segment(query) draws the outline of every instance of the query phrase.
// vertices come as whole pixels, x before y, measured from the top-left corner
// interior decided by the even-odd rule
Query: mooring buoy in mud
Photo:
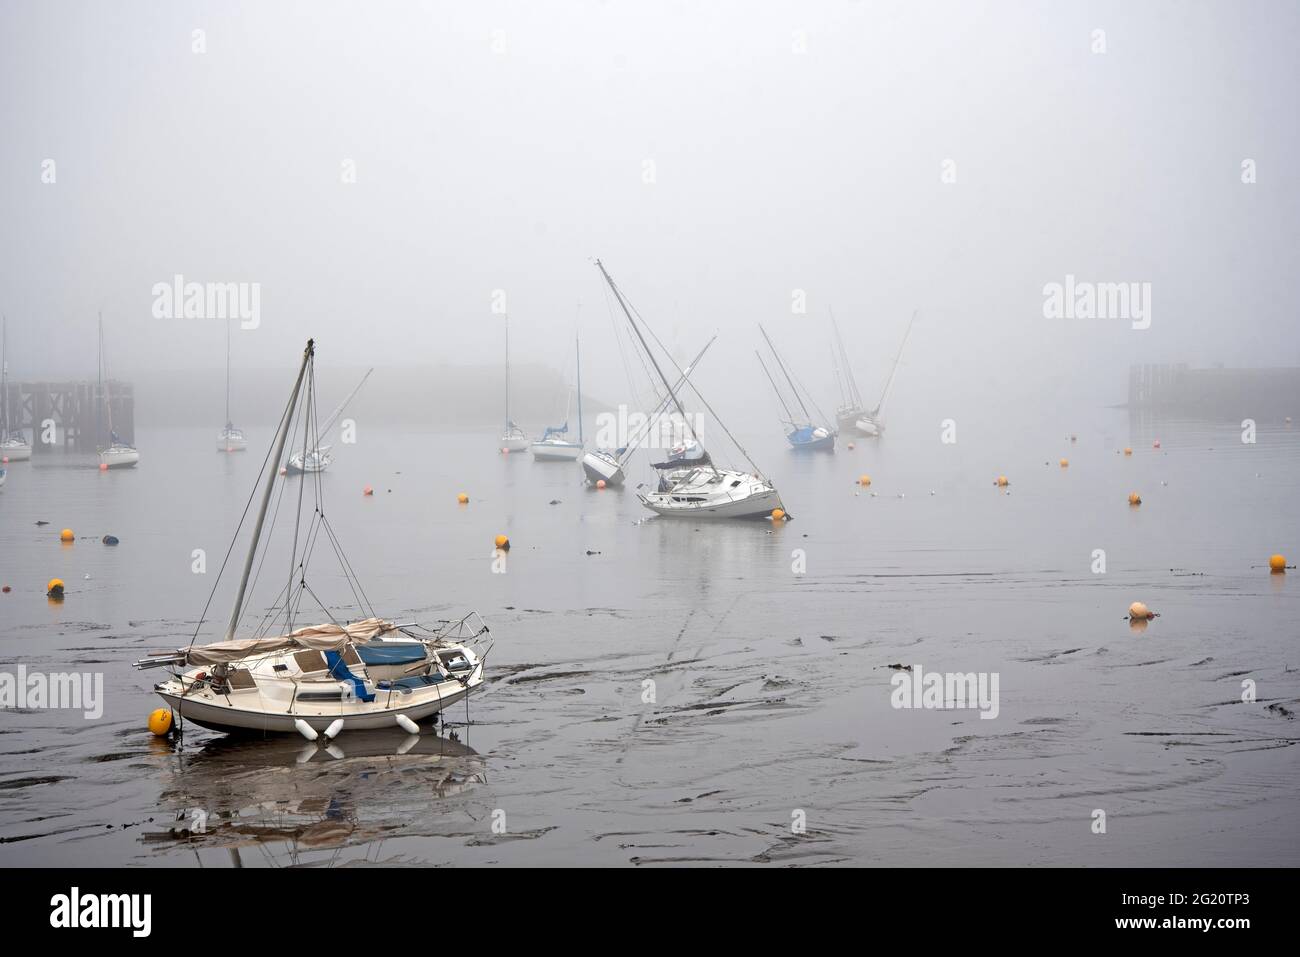
[[[1130,605],[1129,612],[1129,618],[1133,620],[1139,620],[1146,621],[1158,616],[1158,614],[1150,610],[1143,602],[1135,601]]]
[[[858,480],[858,484],[863,487],[870,486],[872,481],[870,475],[862,474]]]
[[[57,601],[63,601],[65,586],[63,580],[56,578],[52,578],[47,585],[47,597]]]
[[[172,726],[172,712],[167,708],[157,709],[150,713],[147,723],[149,731],[156,736],[163,737],[168,734]]]
[[[70,528],[64,528],[60,534],[60,541],[64,543],[70,543],[75,540],[75,536],[73,532]]]
[[[1069,460],[1063,457],[1059,460],[1059,464],[1061,468],[1068,468],[1069,464]]]
[[[785,511],[781,508],[774,508],[771,513],[771,518],[774,523],[783,521],[785,519],[786,515]]]
[[[508,551],[510,548],[510,540],[506,535],[502,534],[495,537],[495,547],[501,550]]]
[[[469,500],[469,497],[467,493],[462,492],[457,494],[457,499],[458,503],[462,505],[468,504]]]
[[[1269,560],[1269,566],[1272,573],[1284,573],[1287,568],[1287,564],[1285,556],[1281,554],[1273,554]]]
[[[1142,499],[1138,492],[1134,491],[1128,497],[1128,501],[1130,505],[1135,507],[1142,505]]]

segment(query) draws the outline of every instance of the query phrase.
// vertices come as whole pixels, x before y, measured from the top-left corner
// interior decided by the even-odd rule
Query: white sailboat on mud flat
[[[613,292],[636,336],[690,434],[682,445],[682,455],[654,465],[659,474],[658,487],[652,490],[639,486],[637,492],[639,499],[646,508],[661,516],[699,519],[764,518],[779,508],[784,509],[779,493],[726,428],[692,382],[687,383],[697,398],[753,468],[753,473],[716,467],[699,438],[690,428],[690,421],[676,391],[663,372],[625,298],[601,262],[597,260],[596,265]]]
[[[525,431],[514,423],[510,411],[510,377],[508,315],[505,319],[505,426],[499,439],[499,446],[502,452],[506,453],[523,451],[529,448],[530,442]]]
[[[11,414],[8,381],[7,318],[0,318],[0,463],[14,462],[30,460],[32,453],[32,448],[23,431],[11,431]],[[5,479],[0,474],[0,486]]]
[[[357,581],[324,512],[319,483],[311,483],[316,490],[314,506],[297,496],[290,579],[249,637],[236,638],[247,609],[246,598],[268,510],[279,477],[277,467],[301,406],[301,428],[310,436],[314,426],[314,342],[308,341],[292,392],[264,464],[265,484],[224,641],[195,645],[202,618],[188,647],[151,654],[135,663],[136,668],[171,667],[173,677],[153,687],[180,720],[227,733],[297,733],[314,742],[322,733],[327,742],[346,729],[363,730],[399,727],[412,734],[419,732],[418,723],[463,700],[483,683],[484,662],[492,644],[486,626],[475,612],[432,629],[410,624],[400,625],[377,616]],[[370,613],[362,620],[346,621],[336,618],[307,583],[307,564],[318,536],[326,536],[336,552],[353,599]],[[296,627],[304,597],[313,599],[329,621]]]
[[[106,414],[110,444],[105,448],[101,448],[98,453],[101,467],[109,469],[135,467],[140,459],[140,454],[135,447],[121,439],[113,429],[110,381],[105,373],[106,367],[103,346],[104,341],[102,315],[99,316],[99,374],[100,392]],[[100,425],[97,414],[97,435]]]
[[[319,444],[321,437],[327,436],[348,405],[360,390],[374,370],[372,368],[367,371],[354,389],[334,411],[324,425],[319,429],[314,442],[308,446],[291,453],[285,467],[287,474],[310,474],[322,472],[333,463],[332,446]]]
[[[576,461],[582,457],[584,446],[581,386],[581,373],[580,344],[575,336],[575,350],[577,357],[577,382],[576,386],[578,425],[578,439],[577,444],[565,438],[569,430],[566,407],[566,418],[563,426],[546,428],[542,438],[531,445],[531,452],[536,461]]]
[[[246,450],[247,442],[243,432],[233,426],[230,414],[230,385],[231,381],[230,342],[231,334],[230,330],[231,322],[226,320],[226,380],[225,403],[225,425],[217,440],[217,450],[229,453]]]

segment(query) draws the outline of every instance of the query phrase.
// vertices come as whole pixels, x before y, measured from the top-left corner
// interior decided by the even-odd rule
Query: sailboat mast
[[[582,400],[581,373],[580,344],[579,338],[575,333],[576,374],[577,384],[577,409],[579,432],[579,446],[585,445],[583,431]]]
[[[755,355],[768,378],[786,414],[788,421],[793,419],[788,406],[785,401],[759,352],[755,349]]]
[[[778,366],[785,376],[798,403],[804,414],[806,421],[811,425],[811,418],[798,390],[795,385],[779,354],[775,349],[770,338],[760,323],[759,325],[760,331],[767,342],[776,360]]]
[[[654,355],[627,307],[620,292],[600,260],[596,260],[596,264],[613,292],[643,348],[650,360],[656,372],[668,391],[674,404],[682,418],[685,427],[690,431],[689,420],[674,389],[667,379]]]
[[[7,316],[0,316],[0,414],[2,418],[0,425],[0,441],[9,439],[9,432],[8,398],[7,381]]]
[[[889,394],[908,339],[917,314],[915,309],[910,319],[890,373],[880,399],[872,414],[878,415],[884,404]]]
[[[246,590],[278,471],[307,368],[314,355],[314,340],[309,339],[304,352],[303,359],[289,402],[289,406],[276,439],[276,446],[270,460],[270,467],[260,507],[242,574],[238,591],[224,640],[233,640],[241,613]]]
[[[505,408],[506,414],[505,418],[508,429],[511,423],[510,408],[510,379],[509,346],[508,315],[505,318]]]
[[[228,426],[231,422],[230,411],[230,341],[230,321],[225,319],[226,331],[226,382],[225,405],[225,421]]]

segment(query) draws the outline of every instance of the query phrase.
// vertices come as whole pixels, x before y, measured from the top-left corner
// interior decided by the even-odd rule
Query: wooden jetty
[[[92,453],[109,445],[108,414],[104,394],[111,400],[113,428],[119,437],[129,444],[134,444],[134,393],[132,384],[114,380],[101,384],[96,381],[62,382],[7,382],[2,406],[8,410],[9,426],[12,431],[23,430],[32,443],[34,455],[60,448],[80,453]]]

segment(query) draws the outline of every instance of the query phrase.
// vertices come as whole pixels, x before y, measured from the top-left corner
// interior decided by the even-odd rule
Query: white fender
[[[419,734],[419,726],[411,719],[403,714],[396,715],[396,721],[399,726],[411,734]]]
[[[343,730],[344,724],[344,720],[340,717],[330,724],[324,732],[326,739],[332,740]]]
[[[309,741],[315,741],[318,737],[318,733],[305,721],[301,719],[296,719],[294,725],[300,734]]]

